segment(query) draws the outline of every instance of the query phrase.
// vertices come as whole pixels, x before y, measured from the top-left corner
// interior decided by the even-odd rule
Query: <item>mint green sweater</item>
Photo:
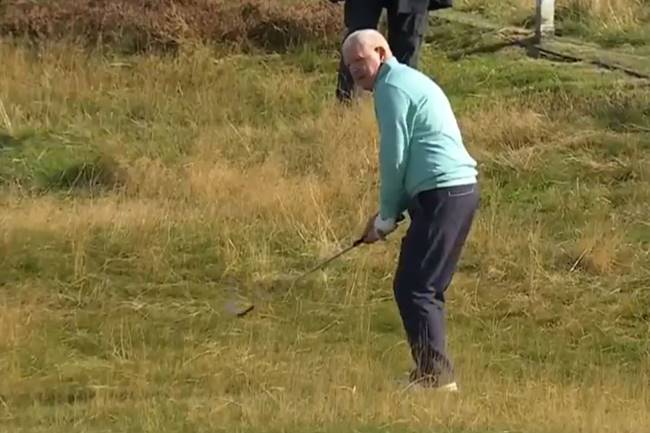
[[[400,63],[393,57],[381,66],[374,88],[375,111],[380,133],[379,167],[380,175],[380,201],[379,216],[383,219],[395,218],[407,209],[410,199],[420,192],[430,189],[476,183],[478,174],[475,162],[465,148],[457,122],[447,97],[438,85],[420,71]]]

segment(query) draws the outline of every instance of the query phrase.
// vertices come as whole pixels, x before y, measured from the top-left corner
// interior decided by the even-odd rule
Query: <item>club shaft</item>
[[[313,268],[301,275],[295,280],[297,281],[303,278],[319,269],[320,269],[339,257],[345,254],[360,245],[362,242],[360,239],[348,247],[326,260],[322,262]]]

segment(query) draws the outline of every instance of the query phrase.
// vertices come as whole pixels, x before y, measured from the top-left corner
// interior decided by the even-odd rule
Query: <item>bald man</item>
[[[438,85],[420,71],[401,63],[393,56],[386,39],[376,30],[360,30],[349,35],[342,47],[343,58],[356,84],[365,90],[373,92],[376,116],[380,134],[379,163],[380,183],[379,210],[368,222],[363,236],[365,242],[370,244],[382,239],[396,228],[396,224],[403,212],[408,212],[411,222],[402,243],[393,286],[395,298],[407,336],[415,366],[409,380],[416,385],[453,391],[457,390],[452,364],[446,350],[446,336],[444,312],[446,290],[450,284],[479,203],[476,162],[467,152],[456,120],[448,99]]]

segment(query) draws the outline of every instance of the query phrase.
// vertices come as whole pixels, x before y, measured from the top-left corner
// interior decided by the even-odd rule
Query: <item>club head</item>
[[[243,317],[249,313],[254,309],[254,305],[249,303],[249,304],[244,303],[239,301],[231,300],[225,303],[224,308],[227,314],[231,316],[239,317]]]
[[[243,298],[239,293],[239,288],[236,284],[226,289],[230,294],[224,306],[224,310],[229,316],[240,317],[244,316],[254,309],[254,305]]]

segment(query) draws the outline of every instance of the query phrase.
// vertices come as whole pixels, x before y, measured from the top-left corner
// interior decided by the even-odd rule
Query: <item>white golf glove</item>
[[[386,236],[392,232],[397,228],[397,223],[395,218],[391,218],[383,219],[378,213],[374,221],[374,229],[377,234],[379,238],[383,239]]]

